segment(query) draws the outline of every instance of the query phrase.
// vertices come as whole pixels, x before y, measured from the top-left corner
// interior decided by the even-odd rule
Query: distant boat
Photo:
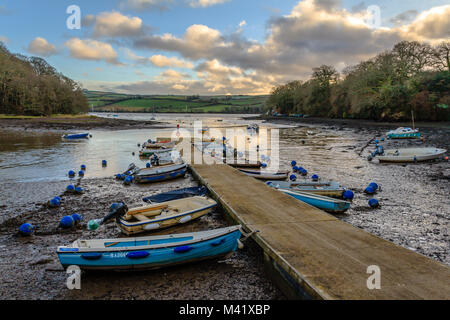
[[[148,141],[143,143],[142,146],[143,150],[144,148],[151,149],[156,149],[163,148],[167,149],[172,148],[175,146],[175,141],[168,140],[162,141],[153,141],[149,139]]]
[[[67,134],[63,135],[63,138],[66,139],[85,139],[89,137],[89,133],[83,133],[79,134]]]
[[[319,195],[297,191],[295,191],[288,189],[277,189],[280,191],[288,195],[315,207],[330,213],[342,213],[346,211],[350,208],[351,203],[350,202]]]
[[[416,138],[420,138],[421,135],[418,129],[415,129],[400,127],[395,130],[388,131],[386,135],[390,139],[401,139]]]
[[[447,151],[446,149],[430,148],[405,148],[403,149],[395,149],[385,150],[383,154],[378,157],[379,161],[382,162],[418,162],[436,159],[444,155]]]
[[[264,170],[254,170],[242,169],[236,168],[240,171],[249,176],[253,177],[257,179],[266,180],[283,180],[287,179],[289,173],[288,171],[276,172],[272,172]]]
[[[180,234],[175,234],[133,238],[78,240],[67,246],[58,246],[57,253],[60,263],[65,268],[72,265],[76,265],[83,269],[123,270],[152,269],[224,256],[236,251],[241,235],[241,225],[206,231]]]
[[[148,158],[154,155],[154,154],[158,155],[162,154],[169,153],[175,150],[176,149],[171,148],[165,149],[167,148],[151,149],[144,148],[139,152],[139,156],[143,158]]]
[[[184,188],[177,189],[162,193],[143,198],[143,202],[154,203],[160,203],[168,201],[191,197],[196,196],[205,196],[207,192],[206,187],[190,187]]]
[[[251,162],[245,159],[245,160],[236,159],[238,160],[233,159],[227,159],[226,162],[227,165],[237,168],[260,168],[262,165],[262,163],[258,161],[256,162]]]
[[[282,181],[268,181],[265,183],[272,187],[279,189],[288,189],[293,191],[297,191],[319,195],[331,197],[342,197],[345,190],[338,182],[330,181],[312,182]]]
[[[134,234],[149,231],[154,231],[189,222],[202,216],[210,212],[217,204],[213,199],[201,196],[191,197],[168,201],[162,203],[131,209],[123,216],[118,220],[118,224],[123,233],[128,234]]]
[[[134,174],[135,181],[138,183],[146,183],[157,182],[174,179],[182,177],[186,174],[187,170],[187,164],[177,164],[173,165],[161,166],[153,168],[145,168],[141,169]]]

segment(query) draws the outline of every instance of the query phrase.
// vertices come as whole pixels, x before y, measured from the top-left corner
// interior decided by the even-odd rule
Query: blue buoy
[[[116,174],[116,176],[115,176],[117,180],[120,180],[122,175],[120,174]]]
[[[107,161],[106,160],[102,160],[102,166],[107,166]]]
[[[354,196],[354,193],[350,190],[346,190],[343,195],[343,198],[347,200],[353,200]]]
[[[373,182],[372,181],[369,185],[369,187],[372,187],[375,191],[378,190],[379,187],[377,183]]]
[[[75,176],[75,172],[72,170],[71,169],[68,173],[69,178],[70,177],[74,177]]]
[[[49,203],[50,207],[56,207],[60,206],[60,200],[56,198],[54,198],[50,200]]]
[[[67,191],[70,192],[74,192],[75,190],[75,186],[73,185],[68,185],[66,188]]]
[[[374,199],[370,199],[368,202],[368,203],[371,208],[375,208],[379,207],[379,202],[378,200],[373,198]]]
[[[146,168],[150,168],[151,166],[151,164],[150,163],[146,163]]]
[[[375,143],[378,144],[379,142],[379,140],[375,140]]]
[[[368,186],[364,191],[365,193],[370,194],[374,194],[375,192],[374,188],[370,186]]]
[[[124,184],[126,185],[130,185],[132,180],[133,179],[129,176],[124,179]]]
[[[19,231],[21,235],[27,236],[31,235],[32,231],[34,230],[34,226],[29,223],[24,223],[19,227]]]
[[[82,218],[82,216],[77,213],[75,213],[71,215],[72,219],[74,220],[75,224],[79,224],[77,223],[81,222]]]
[[[385,141],[385,139],[383,138],[379,139],[382,141]]]
[[[266,163],[262,163],[261,166],[262,168],[266,168],[267,166],[267,164]]]
[[[83,193],[83,189],[80,187],[76,187],[75,190],[75,192],[80,194]]]
[[[85,171],[86,170],[86,166],[84,165],[85,164],[81,165],[81,170]]]
[[[72,216],[64,216],[60,221],[60,226],[63,228],[69,228],[73,227],[74,223],[74,218],[73,220]]]
[[[297,163],[294,159],[292,162],[291,160],[291,165],[292,167],[296,166]]]
[[[305,169],[301,170],[301,172],[302,176],[306,176],[308,172],[306,169]]]
[[[292,170],[293,168],[293,172],[298,172],[299,168],[297,166],[293,166]]]
[[[313,177],[311,177],[313,181],[318,181],[319,180],[319,176],[315,174],[313,175],[311,176]]]
[[[415,155],[413,159],[414,163],[417,163],[417,157]]]
[[[291,175],[290,175],[289,179],[292,181],[296,181],[297,180],[297,176],[293,174]]]
[[[80,170],[78,174],[79,174],[80,177],[84,177],[84,171],[82,170]]]

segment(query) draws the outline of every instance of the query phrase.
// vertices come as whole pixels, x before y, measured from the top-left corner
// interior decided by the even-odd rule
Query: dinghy
[[[236,168],[260,168],[262,165],[260,161],[255,162],[251,162],[246,159],[244,160],[227,159],[226,164]]]
[[[249,176],[253,177],[257,179],[266,180],[283,180],[287,179],[289,172],[287,171],[276,172],[272,172],[264,170],[254,170],[242,169],[236,168],[240,171]]]
[[[196,196],[188,198],[179,199],[132,209],[131,209],[124,215],[118,219],[118,224],[124,234],[134,234],[149,231],[154,231],[189,222],[202,216],[210,212],[217,204],[214,200],[206,197]]]
[[[414,129],[408,128],[400,127],[395,130],[390,131],[386,134],[388,138],[393,139],[401,139],[416,138],[420,138],[420,133],[418,129]]]
[[[139,156],[143,158],[148,158],[156,154],[157,155],[167,154],[170,153],[176,149],[171,148],[165,149],[167,148],[150,149],[144,148],[139,152]]]
[[[89,137],[89,133],[82,133],[78,134],[67,134],[63,135],[63,138],[66,139],[85,139]]]
[[[393,149],[384,151],[383,155],[379,156],[378,158],[380,162],[399,162],[403,163],[408,162],[418,162],[436,159],[444,155],[448,150],[429,147],[431,148],[415,148]]]
[[[196,196],[205,196],[207,192],[206,187],[191,187],[187,188],[183,188],[161,193],[147,197],[143,198],[143,201],[149,203],[160,203],[168,201],[186,198]]]
[[[143,143],[142,145],[142,149],[161,149],[159,148],[169,149],[175,147],[175,141],[169,141],[171,140],[163,141],[153,141],[149,139],[148,141]]]
[[[277,189],[286,194],[315,207],[330,213],[342,213],[346,211],[350,208],[351,203],[350,202],[319,195],[302,192],[290,190],[291,189]]]
[[[83,269],[133,270],[138,269],[154,269],[168,266],[224,256],[236,251],[241,235],[241,225],[199,232],[132,238],[77,240],[67,246],[58,246],[57,253],[60,263],[65,268],[72,265],[76,265]]]
[[[177,178],[182,177],[186,174],[187,170],[187,165],[183,163],[183,164],[170,165],[147,168],[139,169],[134,175],[135,181],[138,183],[143,183],[156,182],[174,179]]]
[[[301,192],[330,197],[342,197],[345,190],[344,188],[340,186],[338,182],[330,181],[313,182],[283,181],[267,181],[266,184],[272,187],[279,189],[287,189],[293,191],[299,191]]]

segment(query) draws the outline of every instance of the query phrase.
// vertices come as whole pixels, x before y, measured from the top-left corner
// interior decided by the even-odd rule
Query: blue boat
[[[301,201],[320,209],[330,213],[342,213],[346,211],[350,208],[351,203],[350,202],[332,198],[323,196],[305,193],[303,192],[293,191],[285,189],[277,189],[280,191]]]
[[[238,247],[239,240],[241,236],[241,225],[206,231],[189,233],[132,238],[81,240],[74,241],[71,245],[57,247],[57,254],[61,264],[65,268],[71,265],[76,265],[83,269],[104,269],[115,270],[154,269],[168,266],[224,256],[234,252]]]
[[[173,200],[196,196],[205,196],[207,192],[206,187],[194,187],[184,188],[173,190],[163,193],[161,193],[147,197],[143,198],[143,202],[154,203],[160,203]]]
[[[161,166],[154,168],[145,168],[141,169],[137,172],[136,172],[134,176],[137,183],[150,183],[157,182],[174,179],[182,177],[186,174],[187,170],[187,164],[178,164],[174,165]]]
[[[267,181],[266,184],[277,189],[287,189],[293,191],[306,193],[310,193],[323,196],[341,198],[345,190],[338,182],[332,181],[321,181],[317,182],[301,181]]]
[[[63,138],[66,139],[85,139],[89,137],[89,133],[84,133],[80,134],[69,134],[63,135]]]

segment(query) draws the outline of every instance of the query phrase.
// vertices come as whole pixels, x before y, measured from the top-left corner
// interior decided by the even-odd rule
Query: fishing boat
[[[117,221],[123,233],[128,234],[134,234],[149,231],[154,231],[189,222],[198,218],[210,212],[217,204],[214,200],[206,197],[198,196],[193,197],[168,201],[159,204],[155,204],[137,208],[131,209]]]
[[[283,180],[287,179],[289,172],[287,171],[276,172],[272,172],[267,170],[254,170],[242,169],[236,168],[240,171],[249,176],[253,177],[257,179],[266,180]]]
[[[157,155],[166,154],[171,152],[175,150],[176,149],[170,148],[148,149],[145,148],[139,151],[139,156],[143,158],[148,158],[156,154]]]
[[[161,166],[148,168],[144,168],[137,171],[134,175],[135,181],[138,183],[143,183],[158,182],[177,178],[182,177],[186,174],[187,170],[187,165],[183,163],[184,164],[180,164]]]
[[[428,148],[411,148],[397,149],[385,150],[382,156],[378,156],[379,162],[398,162],[402,163],[409,162],[418,162],[431,160],[439,158],[445,154],[448,150],[435,148],[433,147]]]
[[[143,143],[142,146],[143,149],[158,149],[162,148],[169,149],[174,147],[175,145],[175,141],[168,140],[164,141],[153,141],[149,139],[148,141]]]
[[[83,269],[129,270],[142,269],[154,269],[174,265],[225,256],[237,250],[241,233],[241,225],[199,232],[132,238],[77,240],[66,246],[58,246],[57,253],[60,263],[65,268],[72,265],[76,265]]]
[[[89,133],[81,133],[77,134],[67,134],[63,135],[63,138],[66,139],[85,139],[89,137]]]
[[[285,189],[318,195],[330,197],[342,197],[345,190],[338,182],[330,181],[313,182],[281,181],[267,181],[266,184],[272,187],[279,189]]]
[[[418,129],[415,129],[400,127],[395,130],[390,131],[386,134],[389,139],[401,139],[416,138],[420,138],[421,135]]]
[[[143,198],[143,202],[154,203],[160,203],[168,201],[191,197],[196,196],[205,196],[207,192],[206,187],[189,187],[187,188],[182,188],[158,194]]]
[[[254,162],[250,162],[249,160],[245,159],[246,160],[242,160],[236,159],[238,160],[233,159],[229,160],[227,158],[226,163],[227,164],[236,168],[261,168],[262,164],[260,161]]]
[[[324,196],[286,189],[277,189],[280,191],[288,195],[324,211],[331,213],[342,213],[346,211],[350,208],[351,203],[350,202],[332,198]]]

